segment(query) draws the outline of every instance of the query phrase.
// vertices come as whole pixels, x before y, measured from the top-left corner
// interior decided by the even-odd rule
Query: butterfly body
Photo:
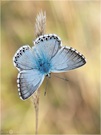
[[[50,74],[51,63],[45,58],[38,58],[37,56],[37,65],[38,69],[42,74],[46,74],[46,76],[49,72]]]
[[[42,73],[47,75],[48,74],[50,73],[50,63],[48,62],[42,62],[44,63],[40,63],[40,67],[39,68],[40,72],[42,72]]]
[[[37,38],[34,42],[34,45],[31,49],[29,45],[26,45],[20,48],[15,54],[13,58],[14,65],[19,71],[18,77],[17,80],[19,94],[21,98],[22,99],[24,100],[28,98],[39,88],[43,81],[45,77],[46,76],[50,77],[50,73],[52,72],[54,73],[66,72],[69,70],[71,70],[79,67],[85,64],[86,62],[84,56],[74,49],[70,47],[63,47],[61,41],[61,40],[57,35],[53,34],[49,34],[47,35],[43,35]]]

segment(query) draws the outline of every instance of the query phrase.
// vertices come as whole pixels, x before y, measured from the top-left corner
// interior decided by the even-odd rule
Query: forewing
[[[31,49],[30,46],[26,45],[24,46],[23,46],[20,48],[18,50],[15,54],[13,58],[13,62],[15,67],[19,70],[27,70],[31,69],[36,68],[36,58],[34,54],[33,54]]]
[[[39,37],[34,41],[34,45],[33,50],[35,53],[36,51],[39,56],[41,59],[41,57],[46,59],[51,60],[56,54],[61,47],[61,41],[59,37],[57,35],[53,34],[48,34],[50,35],[44,35]]]
[[[54,72],[63,72],[74,69],[80,67],[86,63],[86,61],[83,55],[79,53],[79,52],[72,48],[66,47],[62,47],[58,52],[52,59],[51,61],[52,65],[51,71]]]
[[[39,88],[42,83],[44,79],[44,75],[39,72],[40,71],[33,69],[35,70],[25,70],[27,71],[24,70],[22,71],[18,74],[17,83],[19,94],[21,99],[24,100],[28,98]]]

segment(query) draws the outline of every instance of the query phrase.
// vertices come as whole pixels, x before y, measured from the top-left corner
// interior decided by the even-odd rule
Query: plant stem
[[[35,122],[35,127],[36,125],[35,130],[35,135],[38,135],[38,124],[39,110],[39,100],[40,90],[37,90],[33,96],[32,95],[33,101],[33,102],[35,110],[35,119],[36,117]]]
[[[35,134],[37,135],[38,133],[38,110],[37,108],[35,112],[36,114],[36,129]]]
[[[35,28],[35,34],[36,38],[39,37],[39,36],[44,34],[45,33],[46,19],[46,13],[42,11],[40,11],[38,15],[37,13],[36,19]],[[40,89],[36,90],[32,97],[34,106],[35,108],[35,115],[36,119],[35,124],[36,128],[35,129],[35,135],[38,135],[38,124],[39,110],[39,102],[40,90],[38,90]]]
[[[36,121],[36,129],[35,134],[37,135],[38,133],[38,124],[39,112],[39,95],[40,91],[38,89],[37,94],[37,98],[36,103],[37,101],[35,109]]]

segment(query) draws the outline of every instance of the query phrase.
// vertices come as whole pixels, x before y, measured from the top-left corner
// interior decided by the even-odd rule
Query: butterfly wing
[[[26,70],[20,71],[20,73],[18,75],[17,79],[17,83],[19,94],[21,99],[24,100],[28,98],[39,88],[42,83],[44,79],[44,75],[39,72],[38,70],[34,69],[32,70]]]
[[[20,48],[18,50],[15,54],[13,58],[13,62],[15,67],[19,70],[21,71],[22,70],[27,70],[31,69],[36,68],[36,59],[35,52],[33,55],[32,50],[29,45],[24,45],[26,46],[23,46]]]
[[[75,49],[67,47],[62,47],[58,52],[52,59],[51,61],[52,65],[51,71],[54,72],[63,72],[74,69],[80,67],[86,63],[86,61],[83,55],[76,51]]]
[[[48,35],[44,35],[39,37],[34,41],[34,45],[33,50],[35,53],[36,51],[40,58],[42,57],[43,59],[47,59],[48,60],[52,59],[52,56],[53,58],[61,47],[61,41],[59,37],[54,34],[50,34]]]
[[[13,58],[13,60],[14,66],[21,72],[18,75],[17,81],[19,94],[21,98],[22,99],[24,100],[30,97],[35,91],[36,90],[39,88],[42,83],[44,79],[44,75],[42,74],[41,73],[38,69],[37,58],[36,52],[33,53],[31,48],[27,45],[22,47],[15,53],[15,54]]]

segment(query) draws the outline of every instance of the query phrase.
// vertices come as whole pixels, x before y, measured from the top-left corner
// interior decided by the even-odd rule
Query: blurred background
[[[47,93],[44,97],[44,91],[46,83],[46,79],[40,88],[40,96],[39,119],[39,133],[42,134],[100,134],[100,72],[99,74],[100,66],[100,31],[99,33],[100,25],[100,1],[37,1],[2,1],[1,4],[1,56],[2,63],[1,72],[1,85],[2,83],[1,92],[1,134],[7,133],[8,134],[13,134],[17,133],[22,134],[34,133],[35,129],[35,111],[30,97],[27,101],[23,101],[20,99],[18,94],[16,80],[18,72],[16,68],[13,65],[12,58],[16,51],[23,45],[28,44],[33,47],[32,39],[33,40],[35,39],[34,30],[35,19],[37,14],[41,10],[46,11],[47,18],[46,27],[46,33],[55,33],[61,38],[63,45],[67,46],[71,46],[81,52],[85,56],[87,60],[87,64],[82,67],[72,71],[65,73],[59,74],[57,75],[68,79],[70,81],[66,82],[57,78],[52,75],[48,83]]]

